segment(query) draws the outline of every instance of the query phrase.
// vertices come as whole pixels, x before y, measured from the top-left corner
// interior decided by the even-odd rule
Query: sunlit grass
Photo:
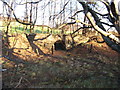
[[[60,34],[61,32],[61,30],[57,29],[53,29],[51,30],[47,28],[37,27],[35,27],[34,30],[32,30],[33,33],[37,33],[46,34],[50,33],[53,34]],[[20,26],[16,27],[18,26],[13,26],[9,29],[9,33],[30,33],[30,28],[27,28],[27,29],[24,27]],[[0,27],[1,32],[2,31],[6,30],[6,27]]]

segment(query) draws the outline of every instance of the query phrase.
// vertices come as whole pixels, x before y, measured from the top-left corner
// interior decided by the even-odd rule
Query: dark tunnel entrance
[[[54,49],[57,50],[66,50],[66,46],[64,41],[60,40],[59,40],[55,42],[54,45]]]

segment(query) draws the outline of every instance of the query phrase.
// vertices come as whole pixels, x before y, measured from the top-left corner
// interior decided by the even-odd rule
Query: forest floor
[[[14,52],[14,56],[15,55],[27,63],[16,63],[5,58],[2,59],[3,67],[7,69],[7,70],[2,73],[3,80],[4,86],[2,87],[13,88],[114,88],[118,87],[117,78],[117,74],[119,71],[117,67],[117,63],[120,56],[120,54],[119,54],[110,48],[104,43],[102,43],[98,44],[98,43],[94,41],[90,41],[90,42],[84,44],[80,44],[74,47],[74,48],[67,51],[54,51],[53,54],[46,48],[41,46],[40,47],[42,51],[47,54],[51,54],[49,56],[39,55],[40,56],[37,55],[33,52],[26,49],[15,49]],[[23,45],[19,43],[21,41],[19,41],[17,45],[17,47],[26,48],[28,44],[27,42]],[[23,41],[26,39],[19,38]],[[92,49],[88,48],[92,45]],[[18,58],[14,58],[12,59],[18,60]]]

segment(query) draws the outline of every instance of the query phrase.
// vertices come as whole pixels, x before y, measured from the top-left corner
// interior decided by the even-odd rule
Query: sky
[[[38,18],[36,24],[40,25],[45,24],[43,25],[48,25],[52,26],[54,24],[51,20],[51,23],[49,20],[49,16],[52,15],[57,14],[61,11],[63,7],[62,7],[59,5],[64,3],[63,1],[63,3],[59,2],[62,0],[52,0],[52,4],[50,5],[48,5],[49,1],[50,0],[43,0],[43,1],[39,3],[38,8],[39,6],[38,13]],[[72,4],[70,9],[70,1],[69,4],[66,6],[65,11],[65,18],[61,18],[64,19],[64,22],[71,22],[71,19],[67,18],[69,17],[75,13],[76,5],[79,11],[80,8],[82,11],[82,6],[78,3],[75,2],[75,0],[72,0]],[[23,18],[25,14],[25,5],[17,5],[15,9],[15,13],[18,18],[23,19]],[[84,15],[85,14],[81,13],[76,17],[79,17],[80,20],[83,21],[83,17]],[[60,24],[60,18],[58,15],[59,19],[55,18],[54,22],[58,24]],[[1,0],[0,3],[0,14],[3,12],[3,8]],[[103,6],[103,10],[102,8],[101,10],[103,14],[107,12],[106,11],[104,7]],[[55,12],[54,9],[49,9],[52,7],[57,7],[56,8]],[[69,9],[75,10],[71,12],[73,13],[71,14],[70,15],[71,10]],[[107,22],[104,18],[103,21],[108,23],[108,20]],[[102,3],[99,3],[99,6],[102,6]],[[43,10],[43,6],[46,6],[45,10],[44,8]],[[69,0],[65,0],[65,3],[67,2]],[[7,1],[11,1],[9,0],[4,0]],[[116,0],[119,1],[120,1],[120,0]],[[45,13],[44,15],[42,14]],[[24,1],[26,0],[22,0]],[[56,3],[56,6],[55,5]]]
[[[49,22],[48,19],[49,21],[49,16],[51,15],[54,16],[52,15],[57,14],[64,8],[59,5],[64,3],[64,2],[61,3],[61,0],[56,0],[52,0],[52,4],[50,5],[48,5],[49,1],[50,0],[44,0],[40,2],[38,6],[39,7],[38,12],[38,19],[36,24],[43,24],[43,21],[45,25],[46,23],[46,25],[50,23]],[[24,17],[25,13],[25,5],[17,5],[15,9],[15,13],[17,17],[22,19]],[[65,18],[65,22],[70,22],[71,20],[67,18],[69,17],[75,13],[75,11],[70,14],[70,3],[69,1],[68,5],[67,4],[65,11],[66,9],[65,14],[66,12],[65,16],[64,20]],[[76,8],[76,4],[75,0],[71,0],[72,2],[72,6],[71,4],[72,9],[75,9]],[[56,17],[54,22],[59,24],[60,22],[60,16],[58,14],[58,18],[59,20],[57,20],[57,19]],[[1,8],[0,13],[2,13],[3,9],[2,11],[3,6],[2,8],[2,4],[0,1],[0,10]],[[82,8],[78,2],[77,5],[79,9]],[[43,10],[42,10],[45,4],[46,8]],[[68,1],[70,0],[66,0],[65,1],[65,3]],[[55,11],[54,10],[53,8],[56,7]],[[43,17],[43,13],[45,13],[44,15]],[[49,8],[53,7],[52,8],[52,9]],[[6,0],[8,1],[10,0]],[[62,0],[63,2],[64,0]],[[56,3],[56,6],[55,5]]]

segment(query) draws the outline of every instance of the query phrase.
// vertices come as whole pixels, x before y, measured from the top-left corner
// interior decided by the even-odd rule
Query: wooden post
[[[53,44],[51,50],[53,56],[54,53],[54,48]]]

